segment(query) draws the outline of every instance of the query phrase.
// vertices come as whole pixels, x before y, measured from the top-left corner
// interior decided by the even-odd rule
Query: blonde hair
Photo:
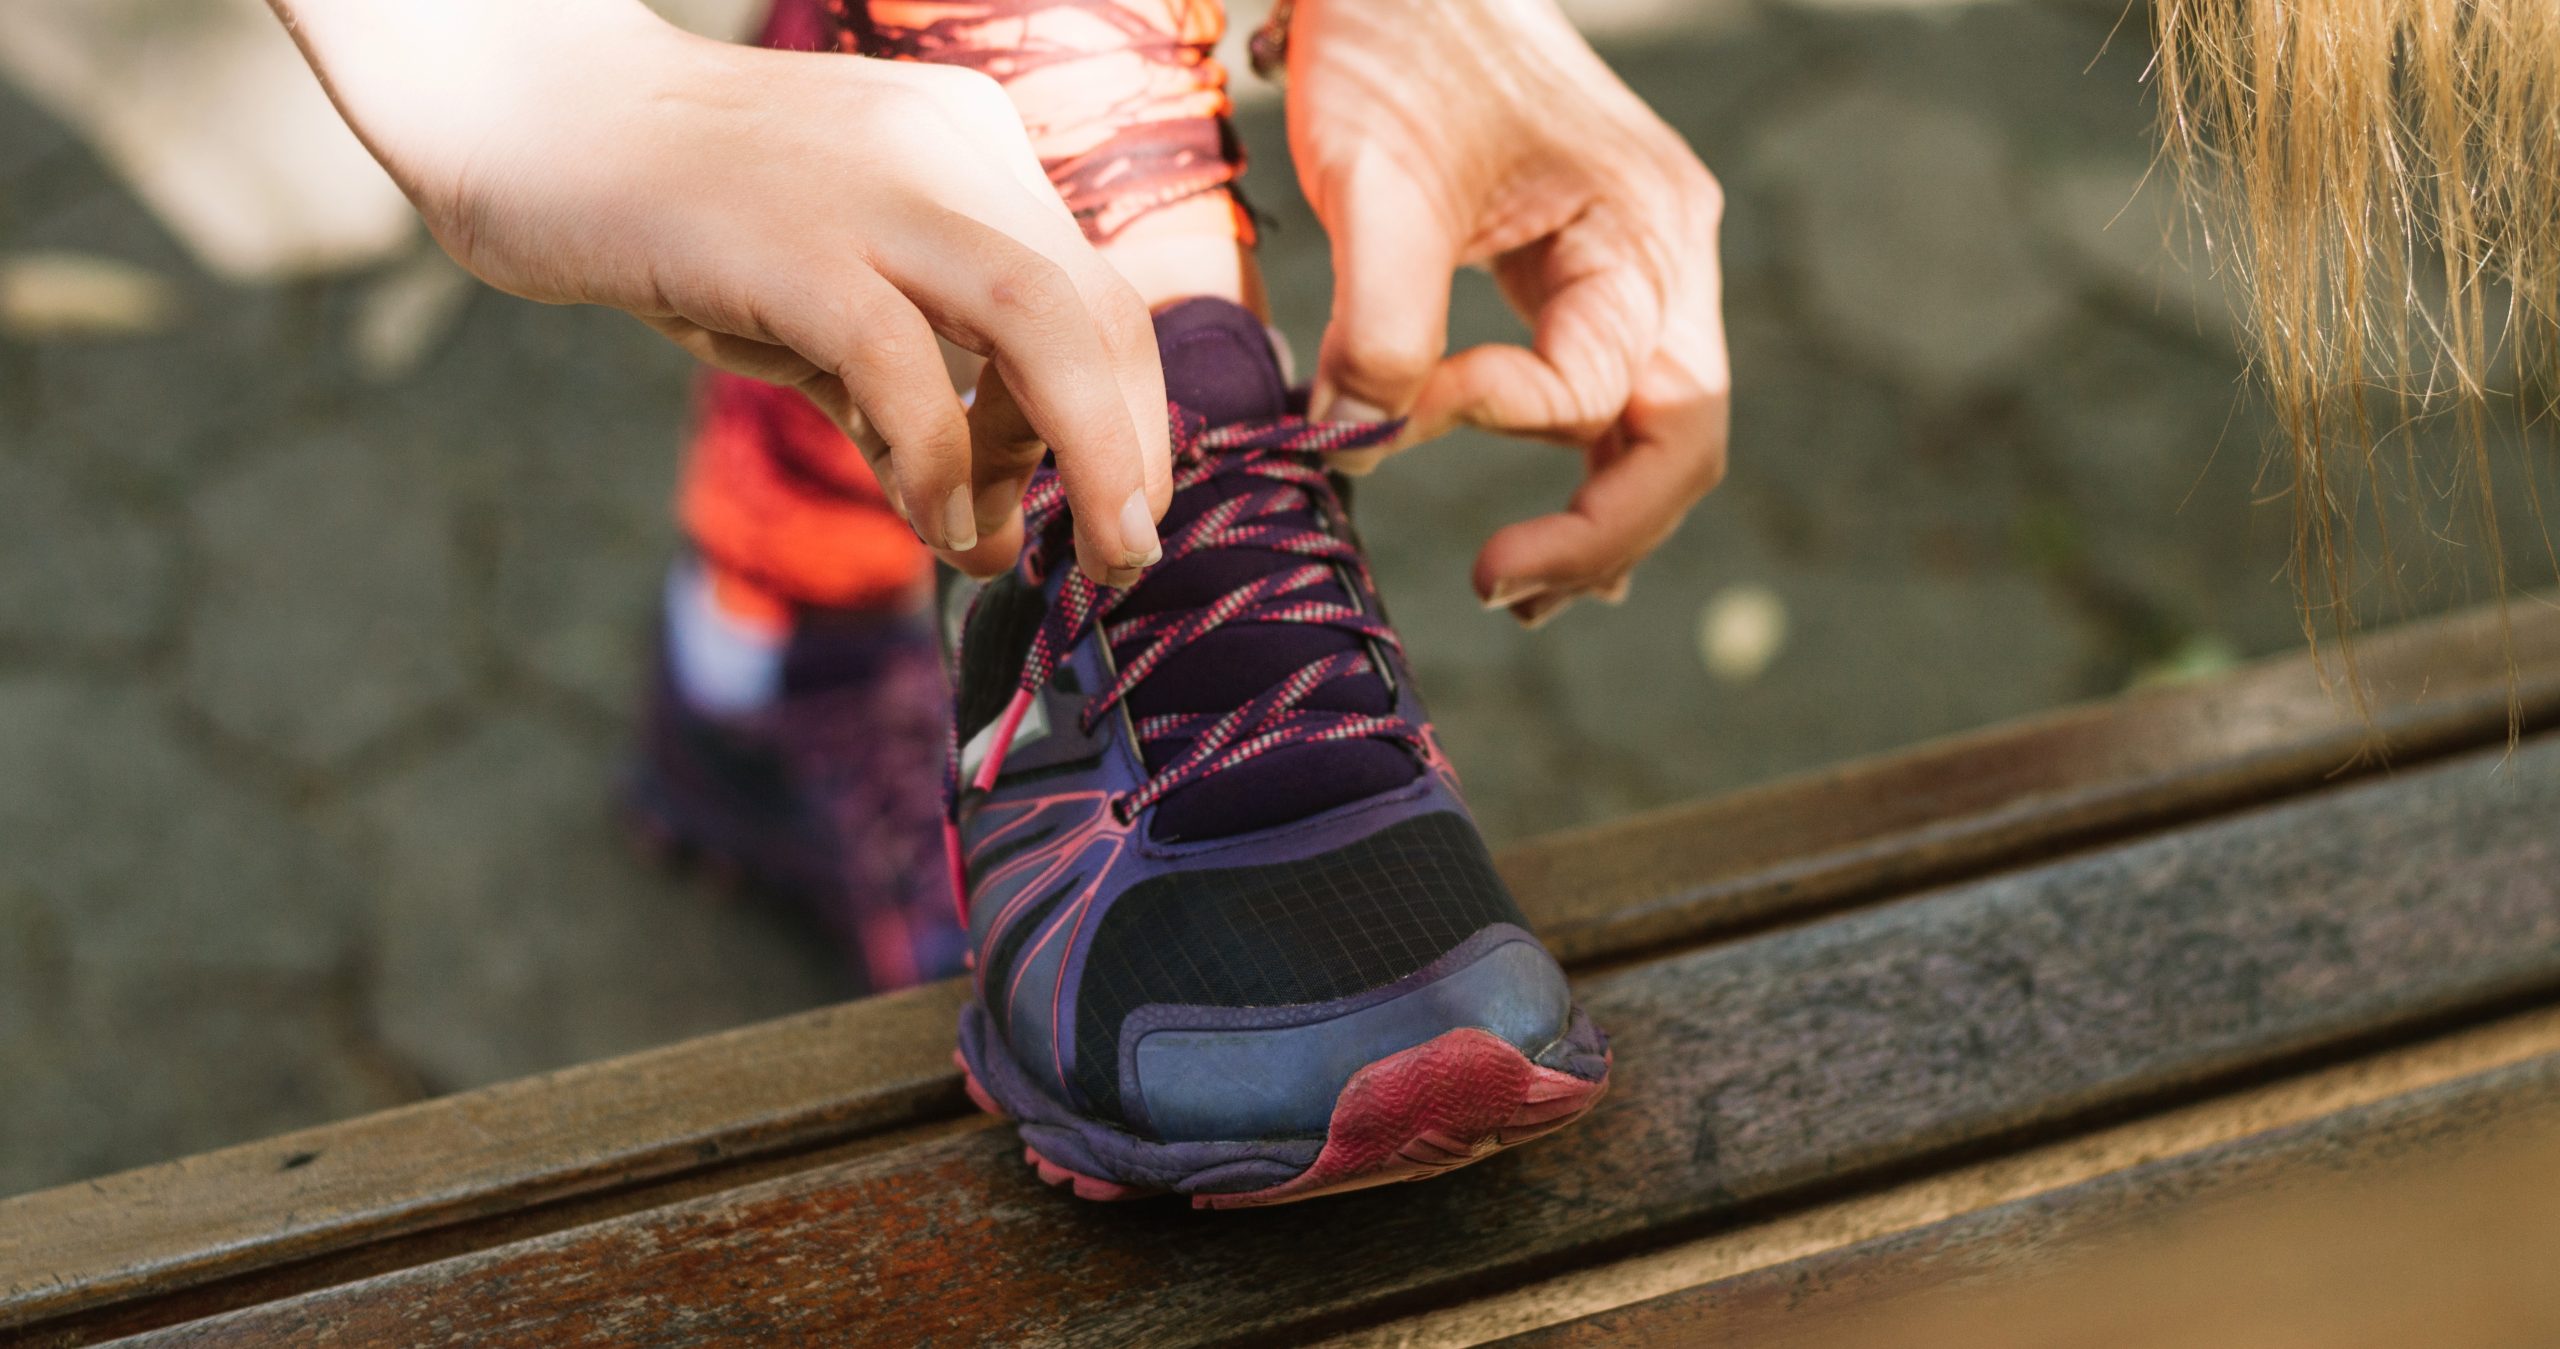
[[[2359,521],[2380,527],[2382,554],[2391,551],[2382,494],[2457,504],[2471,517],[2497,590],[2507,587],[2498,519],[2491,500],[2492,444],[2503,441],[2509,412],[2520,432],[2533,415],[2522,398],[2548,379],[2560,339],[2560,0],[2152,0],[2157,80],[2169,159],[2202,206],[2206,247],[2239,284],[2256,375],[2279,420],[2295,521],[2295,575],[2309,640],[2351,632],[2357,610]],[[2459,419],[2450,458],[2405,431],[2434,412]]]

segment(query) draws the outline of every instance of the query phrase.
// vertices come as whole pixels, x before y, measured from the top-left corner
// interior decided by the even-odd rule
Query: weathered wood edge
[[[149,1343],[263,1344],[289,1329],[368,1343],[443,1337],[488,1344],[676,1342],[705,1324],[748,1339],[935,1335],[957,1342],[1292,1342],[1480,1292],[1522,1275],[1602,1260],[2071,1133],[2560,998],[2560,910],[2548,822],[2560,808],[2560,740],[2539,741],[2502,772],[2495,752],[1730,946],[1665,957],[1587,980],[1584,1000],[1621,1034],[1625,1091],[1576,1130],[1453,1181],[1259,1215],[1191,1215],[1177,1208],[1045,1202],[1010,1140],[975,1130],[172,1329]]]
[[[1612,1262],[1566,1269],[1325,1340],[1316,1349],[1458,1349],[1600,1316],[1647,1302],[1878,1243],[2018,1202],[2038,1199],[2162,1160],[2200,1154],[2540,1060],[2560,1063],[2560,1008],[2545,1007],[2367,1053],[1964,1165],[1803,1207]]]
[[[2476,746],[2507,734],[2511,691],[2528,727],[2560,719],[2560,608],[2518,601],[2510,649],[2494,609],[2429,621],[2366,640],[2360,657],[2376,703],[2371,728],[2345,712],[2307,656],[2280,657],[2211,681],[2095,704],[1512,849],[1500,860],[1534,922],[1577,964],[1693,940],[1967,874],[2227,806],[2317,786],[2381,745],[2404,760]],[[162,1293],[572,1195],[843,1141],[962,1108],[946,1046],[963,988],[958,981],[791,1017],[0,1202],[0,1330],[138,1295]]]
[[[1519,1349],[1773,1343],[1827,1316],[1879,1306],[1897,1294],[1962,1284],[1970,1293],[2033,1278],[2110,1240],[2189,1212],[2304,1183],[2333,1184],[2424,1156],[2430,1163],[2516,1138],[2553,1135],[2560,1127],[2560,1054],[2552,1054],[2132,1167],[1918,1227],[1484,1343]]]

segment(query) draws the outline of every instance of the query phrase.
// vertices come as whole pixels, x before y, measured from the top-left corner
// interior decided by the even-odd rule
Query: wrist
[[[1287,27],[1289,48],[1330,64],[1346,62],[1390,71],[1435,95],[1449,95],[1469,104],[1499,103],[1529,114],[1541,95],[1568,87],[1618,83],[1553,0],[1295,0]]]
[[[380,5],[358,0],[271,0],[350,126],[421,209],[450,195],[467,166],[494,137],[566,105],[562,83],[629,68],[613,50],[679,35],[636,0],[445,0],[441,3]]]

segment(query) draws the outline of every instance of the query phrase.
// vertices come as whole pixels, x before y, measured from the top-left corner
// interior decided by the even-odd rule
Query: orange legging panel
[[[891,509],[855,446],[799,391],[713,370],[698,385],[696,425],[679,489],[679,523],[732,598],[752,589],[787,604],[837,608],[894,608],[919,594],[930,567],[929,553]]]
[[[1106,241],[1148,212],[1229,186],[1242,171],[1242,156],[1228,124],[1224,71],[1209,53],[1224,28],[1219,0],[778,0],[759,39],[765,45],[804,51],[835,45],[871,56],[962,64],[995,78],[1013,99],[1048,174],[1090,238]],[[928,553],[891,511],[859,452],[799,393],[713,371],[701,384],[699,419],[680,490],[679,515],[684,529],[731,595],[756,592],[782,605],[878,608],[916,595],[930,567]],[[1250,242],[1251,222],[1240,208],[1229,212],[1235,237]]]

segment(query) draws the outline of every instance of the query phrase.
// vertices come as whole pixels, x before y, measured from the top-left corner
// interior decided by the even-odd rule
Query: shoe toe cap
[[[1536,942],[1514,928],[1447,967],[1381,990],[1317,1006],[1185,1014],[1203,1009],[1166,1009],[1135,1027],[1132,1067],[1149,1130],[1165,1140],[1246,1140],[1325,1136],[1336,1099],[1353,1074],[1367,1065],[1456,1029],[1473,1028],[1492,1033],[1534,1060],[1565,1034],[1572,1017],[1571,991],[1554,959]]]

